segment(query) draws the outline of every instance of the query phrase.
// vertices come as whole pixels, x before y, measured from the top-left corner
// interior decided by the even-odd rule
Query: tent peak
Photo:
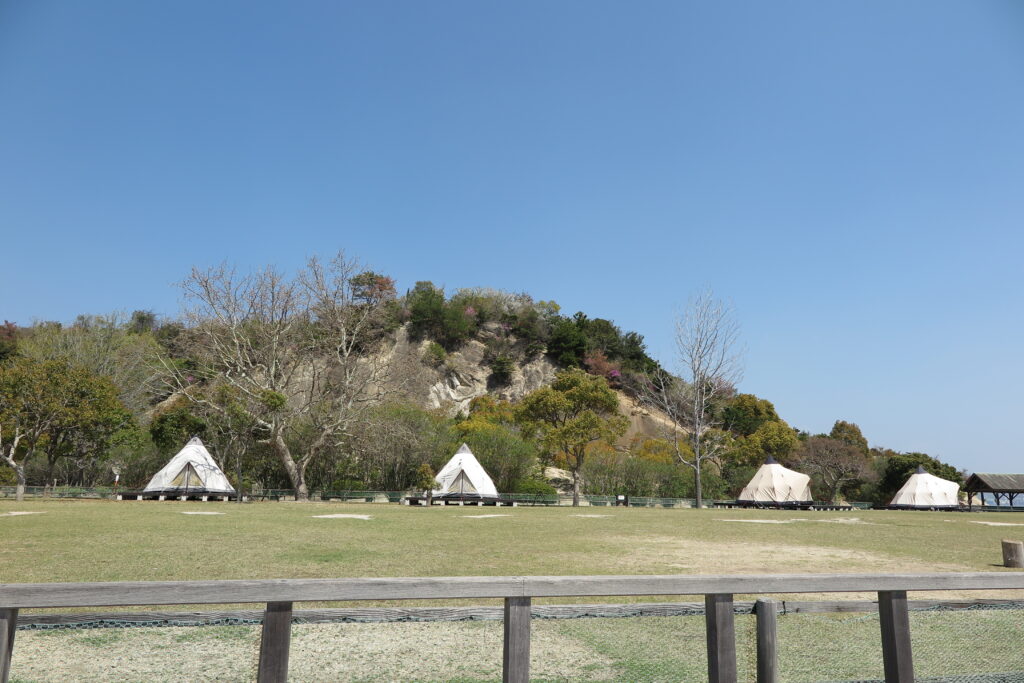
[[[918,465],[915,474],[925,474],[926,470],[924,469],[923,465]]]
[[[463,443],[456,452],[456,454],[460,454],[471,453],[471,450],[466,443]]]
[[[778,462],[773,456],[769,455],[766,459],[764,464],[768,465],[773,464],[779,464]]]
[[[193,436],[186,444],[186,446],[197,445],[204,446],[202,440],[197,436]]]

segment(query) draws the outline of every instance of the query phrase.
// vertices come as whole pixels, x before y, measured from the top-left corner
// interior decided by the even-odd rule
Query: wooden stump
[[[1009,540],[1005,539],[1001,541],[1004,566],[1010,568],[1024,568],[1024,541]]]

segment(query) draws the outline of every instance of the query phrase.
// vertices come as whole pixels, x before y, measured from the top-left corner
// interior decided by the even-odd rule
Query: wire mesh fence
[[[258,624],[217,620],[206,626],[108,628],[119,623],[110,619],[83,628],[20,628],[12,666],[12,680],[23,683],[63,680],[254,680],[260,634]],[[290,681],[452,681],[464,683],[501,680],[503,625],[498,617],[485,616],[466,621],[413,621],[366,623],[303,623],[299,618],[292,627]],[[704,611],[693,606],[670,616],[611,616],[631,613],[625,609],[587,610],[586,618],[533,617],[531,627],[531,681],[571,681],[675,682],[708,680]],[[932,607],[910,610],[914,665],[918,681],[940,683],[1024,683],[1024,602],[956,607]],[[872,682],[884,680],[878,612],[832,613],[782,611],[776,619],[780,683]],[[756,682],[756,618],[747,607],[737,606],[735,625],[738,682]],[[185,619],[172,623],[196,623]]]

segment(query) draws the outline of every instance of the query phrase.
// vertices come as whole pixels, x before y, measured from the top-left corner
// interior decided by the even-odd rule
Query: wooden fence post
[[[290,634],[292,614],[292,602],[269,602],[266,607],[262,630],[257,679],[258,683],[287,683],[290,643]]]
[[[505,599],[504,607],[503,683],[528,683],[529,679],[530,659],[531,597],[510,597]]]
[[[9,678],[12,654],[17,624],[18,609],[0,609],[0,683],[7,683]]]
[[[733,594],[706,594],[705,599],[705,612],[709,679],[710,683],[737,683],[737,669],[733,603]]]
[[[1024,568],[1024,542],[1015,540],[1003,539],[1001,543],[1004,566],[1010,568]]]
[[[757,683],[777,683],[777,605],[777,601],[758,599],[755,606],[757,638]]]
[[[885,679],[886,683],[914,683],[914,677],[907,597],[906,591],[880,591],[878,595],[879,613]]]

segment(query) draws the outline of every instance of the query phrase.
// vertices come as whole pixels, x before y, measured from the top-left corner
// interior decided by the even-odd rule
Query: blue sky
[[[178,308],[177,282],[193,264],[296,267],[308,256],[344,249],[408,286],[424,278],[453,289],[480,285],[530,293],[645,334],[652,354],[672,365],[672,317],[704,286],[734,303],[748,351],[742,389],[770,399],[791,425],[826,432],[837,418],[859,423],[872,445],[928,452],[972,471],[1024,471],[1020,442],[1024,279],[1024,4],[1006,1],[720,2],[281,2],[182,0],[171,3],[11,1],[0,6],[0,318],[71,320],[77,313],[148,308],[172,316]]]

